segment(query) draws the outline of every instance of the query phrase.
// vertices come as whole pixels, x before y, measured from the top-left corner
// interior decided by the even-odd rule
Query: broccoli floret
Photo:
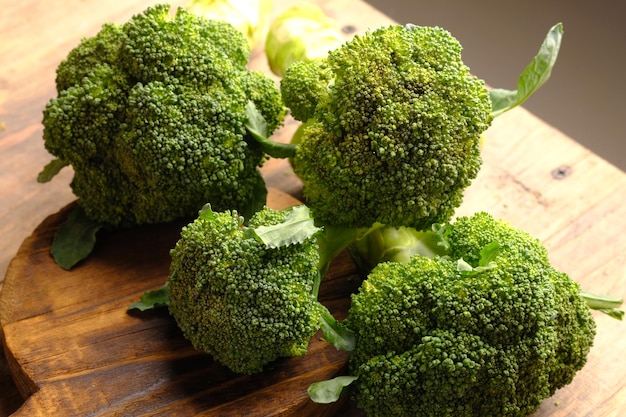
[[[261,115],[266,125],[267,134],[269,135],[281,126],[287,111],[281,99],[279,90],[277,90],[275,82],[263,73],[258,71],[247,71],[239,81],[249,101],[254,104],[255,108]]]
[[[59,94],[72,86],[80,83],[82,79],[94,71],[94,67],[104,64],[113,64],[119,61],[119,53],[125,38],[121,25],[110,23],[105,23],[98,33],[94,36],[82,39],[79,46],[71,50],[63,61],[58,66],[56,72],[56,87]]]
[[[330,83],[333,81],[333,74],[330,70],[325,60],[319,59],[312,61],[297,61],[288,67],[288,74],[280,82],[281,95],[288,104],[290,112],[294,119],[305,122],[314,117],[317,104],[321,99],[327,95]]]
[[[584,365],[595,336],[595,322],[577,284],[567,275],[551,266],[544,246],[530,235],[483,212],[469,217],[461,217],[441,231],[446,246],[444,255],[414,256],[407,262],[384,262],[376,265],[353,298],[345,324],[356,333],[357,343],[349,362],[350,372],[358,378],[354,387],[354,395],[359,405],[371,416],[525,416],[537,409],[543,400],[568,383]]]
[[[215,212],[206,206],[195,221],[183,228],[180,239],[171,252],[172,258],[169,279],[169,309],[186,338],[198,349],[211,354],[213,358],[234,372],[252,374],[261,371],[278,358],[304,355],[314,334],[327,325],[337,329],[340,325],[317,299],[322,270],[327,260],[319,243],[318,229],[314,227],[305,206],[284,210],[264,209],[258,212],[244,225],[242,217],[233,211]],[[310,227],[303,227],[302,221],[307,221]],[[268,231],[269,239],[264,238],[264,231]],[[337,343],[330,336],[327,341]],[[295,235],[284,231],[294,230]]]
[[[171,253],[172,261],[169,280],[170,294],[170,311],[185,335],[195,347],[211,354],[215,359],[235,372],[254,373],[262,370],[264,366],[278,358],[305,354],[312,335],[319,329],[318,323],[321,312],[313,291],[317,278],[319,257],[314,237],[300,244],[269,250],[253,236],[247,233],[241,217],[235,212],[214,212],[205,210],[197,220],[184,228],[180,239]],[[284,220],[284,213],[261,211],[250,220],[250,225],[271,225]]]
[[[246,128],[248,117],[247,109],[251,102],[266,123],[268,134],[281,125],[286,113],[276,82],[259,72],[253,72],[247,69],[250,52],[246,39],[229,24],[200,17],[180,8],[171,17],[169,5],[157,5],[138,14],[122,25],[106,24],[98,34],[81,42],[57,68],[58,95],[47,104],[43,114],[45,148],[63,164],[72,166],[74,170],[72,188],[87,216],[107,226],[118,227],[164,222],[187,216],[192,217],[207,203],[220,210],[237,210],[247,214],[258,210],[265,202],[265,185],[258,169],[266,159],[266,153]]]
[[[463,191],[476,176],[481,165],[479,142],[481,134],[492,122],[490,97],[483,81],[473,76],[461,59],[461,45],[450,33],[440,28],[391,25],[360,35],[329,53],[326,59],[313,62],[299,62],[290,66],[281,82],[281,96],[295,118],[305,123],[299,135],[300,143],[293,158],[294,169],[303,181],[303,193],[317,220],[323,223],[353,227],[368,227],[377,222],[393,226],[409,226],[418,229],[429,227],[432,223],[448,221],[456,207],[460,205]]]

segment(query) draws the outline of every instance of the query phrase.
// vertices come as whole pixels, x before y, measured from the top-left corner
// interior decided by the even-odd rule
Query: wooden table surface
[[[600,158],[523,108],[518,108],[499,117],[487,132],[483,169],[467,192],[459,215],[485,210],[535,235],[545,243],[555,266],[568,273],[587,290],[624,297],[626,293],[626,174]],[[0,278],[4,276],[8,266],[22,242],[46,218],[75,199],[70,190],[71,170],[66,169],[50,183],[38,184],[35,179],[39,171],[51,158],[43,146],[41,120],[43,107],[55,93],[54,82],[56,66],[82,37],[95,34],[105,22],[122,22],[156,2],[136,0],[121,1],[107,0],[26,0],[19,2],[4,2],[0,16],[0,261]],[[623,357],[626,347],[625,324],[597,313],[598,334],[587,365],[576,377],[573,383],[546,400],[535,416],[569,416],[618,417],[626,414],[626,363]],[[319,0],[319,4],[346,29],[346,36],[390,23],[390,19],[358,0]],[[300,184],[283,161],[272,161],[263,168],[268,184],[295,196],[299,196]],[[0,416],[10,415],[21,406],[22,400],[12,382],[5,359],[0,357]],[[262,54],[257,48],[251,67],[268,70]],[[296,125],[289,122],[276,137],[286,141]],[[275,1],[276,12],[295,1]]]

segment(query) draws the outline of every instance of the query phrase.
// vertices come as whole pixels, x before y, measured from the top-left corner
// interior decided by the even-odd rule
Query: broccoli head
[[[303,122],[298,135],[299,144],[293,160],[294,169],[304,183],[304,196],[316,219],[323,223],[353,227],[368,227],[377,222],[393,226],[409,226],[418,229],[428,228],[432,223],[447,221],[461,202],[463,191],[477,175],[481,165],[479,144],[481,133],[487,129],[492,121],[490,95],[483,82],[471,74],[461,58],[461,45],[450,33],[440,28],[391,25],[357,36],[329,53],[327,58],[311,62],[299,62],[290,66],[281,82],[282,98],[294,117]]]
[[[172,258],[169,281],[169,309],[185,336],[196,348],[209,353],[219,362],[235,372],[250,374],[260,371],[269,363],[281,357],[299,356],[306,353],[310,339],[320,327],[319,323],[323,310],[317,299],[320,257],[315,236],[301,242],[270,249],[251,232],[253,228],[270,226],[282,223],[289,212],[265,209],[256,213],[245,227],[241,217],[235,212],[215,212],[205,207],[197,219],[182,230],[181,238],[171,252]]]
[[[202,18],[180,8],[171,17],[168,5],[156,5],[133,17],[123,25],[105,24],[95,36],[83,40],[57,68],[57,96],[48,102],[43,114],[45,148],[56,157],[59,165],[71,165],[75,173],[71,185],[80,205],[91,219],[113,227],[162,222],[196,214],[208,201],[217,209],[253,212],[264,204],[265,185],[258,169],[265,161],[267,155],[246,129],[248,107],[252,104],[264,119],[269,133],[281,125],[286,112],[276,83],[264,74],[247,70],[250,51],[246,39],[229,24]]]
[[[384,262],[376,265],[353,298],[345,324],[356,333],[357,342],[349,363],[351,373],[357,377],[353,393],[359,405],[371,416],[527,416],[537,409],[543,400],[568,383],[584,365],[595,335],[595,322],[577,284],[566,275],[550,266],[544,246],[533,237],[485,213],[478,213],[470,217],[463,217],[441,230],[447,254],[430,257],[415,255],[407,262]]]

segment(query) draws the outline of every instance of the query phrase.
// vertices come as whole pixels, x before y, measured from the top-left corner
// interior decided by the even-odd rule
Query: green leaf
[[[294,157],[297,145],[275,142],[271,140],[267,137],[268,133],[267,124],[263,116],[258,110],[252,101],[248,101],[246,108],[247,121],[246,122],[246,128],[250,134],[261,146],[264,152],[268,155],[275,158],[289,158]]]
[[[344,388],[348,386],[358,378],[355,376],[339,376],[332,379],[312,383],[309,387],[307,391],[312,401],[317,403],[326,404],[336,402],[339,398]]]
[[[357,234],[357,230],[353,228],[349,228],[338,226],[333,226],[325,225],[322,233],[318,237],[320,260],[319,268],[321,276],[325,275],[328,270],[333,259],[340,254],[343,250],[347,248],[355,241]]]
[[[622,321],[624,316],[624,311],[615,309],[596,309],[599,311],[615,319]]]
[[[356,345],[356,338],[353,331],[335,319],[334,317],[326,307],[320,304],[323,310],[320,320],[320,326],[325,340],[334,346],[337,350],[352,351]]]
[[[135,302],[128,307],[128,310],[137,309],[141,311],[145,311],[150,309],[154,309],[160,307],[168,307],[170,303],[169,296],[169,280],[160,289],[148,291],[140,297],[140,301]]]
[[[621,298],[605,295],[598,295],[585,291],[581,291],[581,296],[586,302],[590,309],[596,310],[608,315],[613,318],[623,321],[624,311],[618,309],[623,305],[623,299]]]
[[[438,252],[440,251],[443,255],[450,250],[450,244],[448,240],[449,235],[451,234],[453,229],[450,224],[444,224],[436,223],[431,226],[431,231],[433,232],[432,239],[435,246],[439,248]]]
[[[202,219],[203,220],[212,221],[216,219],[216,215],[214,211],[213,211],[210,203],[206,203],[199,212],[198,218]]]
[[[501,250],[501,245],[496,241],[494,241],[484,247],[481,251],[481,258],[479,262],[479,267],[488,267],[489,265],[493,265],[494,259],[497,257]]]
[[[48,163],[38,175],[37,178],[37,182],[44,183],[48,182],[61,171],[62,168],[69,165],[69,163],[61,159],[54,159]]]
[[[477,267],[472,266],[462,258],[457,261],[457,269],[462,275],[471,276],[492,269],[497,268],[497,264],[494,261],[500,251],[501,247],[499,243],[494,241],[484,247],[481,251],[481,258]]]
[[[81,207],[77,206],[69,215],[67,219],[57,230],[54,237],[51,248],[51,253],[56,263],[64,269],[69,270],[79,262],[87,257],[92,251],[95,245],[97,232],[104,226],[101,223],[94,221],[88,217]]]
[[[474,273],[474,269],[471,265],[461,258],[457,260],[457,271],[463,274],[472,273]]]
[[[243,216],[246,221],[250,219],[254,214],[262,209],[267,203],[268,190],[264,179],[259,170],[257,168],[256,173],[256,182],[254,185],[253,191],[248,200],[239,210],[240,215]]]
[[[302,243],[320,231],[321,229],[314,225],[314,221],[307,206],[303,205],[300,205],[289,208],[284,222],[275,225],[267,226],[259,226],[251,230],[257,239],[270,248],[277,248]]]
[[[517,90],[495,89],[490,90],[490,95],[492,103],[492,115],[495,117],[521,104],[525,101],[548,80],[550,76],[557,59],[562,39],[563,31],[563,27],[562,23],[558,23],[550,29],[537,54],[519,77],[517,85]]]

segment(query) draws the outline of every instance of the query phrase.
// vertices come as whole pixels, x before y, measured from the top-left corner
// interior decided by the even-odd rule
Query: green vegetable
[[[359,35],[329,53],[327,58],[313,62],[299,61],[291,65],[281,83],[282,96],[293,117],[303,122],[302,130],[298,132],[300,142],[293,158],[294,170],[304,183],[304,197],[318,222],[349,227],[368,227],[376,222],[397,226],[409,226],[420,229],[433,223],[447,221],[461,201],[463,191],[477,174],[481,165],[479,138],[491,123],[491,104],[485,83],[472,75],[461,59],[461,45],[450,33],[440,28],[392,25]]]
[[[496,89],[491,89],[490,93],[493,109],[494,116],[499,115],[521,104],[549,79],[552,69],[556,62],[562,39],[563,31],[563,25],[559,22],[550,29],[538,53],[531,62],[525,69],[519,78],[516,90]]]
[[[97,234],[102,227],[102,224],[87,217],[84,211],[81,207],[77,207],[68,215],[68,219],[60,225],[54,236],[51,248],[51,254],[59,266],[69,270],[79,262],[87,257],[95,247]]]
[[[180,8],[172,18],[167,5],[159,5],[147,9],[122,25],[106,24],[98,34],[81,42],[58,67],[56,80],[58,95],[47,104],[43,114],[45,148],[57,158],[45,168],[38,179],[43,182],[48,181],[64,166],[71,165],[75,173],[71,185],[80,206],[89,218],[109,228],[133,226],[138,224],[167,222],[177,218],[192,217],[209,201],[216,209],[237,209],[247,216],[265,205],[266,188],[258,169],[266,159],[266,153],[248,130],[248,110],[251,105],[263,121],[264,135],[269,135],[282,124],[286,112],[275,82],[261,73],[247,70],[250,49],[243,36],[228,23],[208,20]]]
[[[555,25],[532,64],[521,75],[516,92],[489,91],[461,61],[461,44],[442,28],[387,26],[364,34],[316,59],[295,57],[296,46],[279,59],[290,62],[279,89],[293,117],[302,122],[291,144],[276,144],[267,138],[278,124],[279,107],[259,89],[239,108],[246,143],[261,154],[292,159],[295,171],[302,179],[307,205],[277,211],[264,207],[246,217],[232,208],[205,205],[196,220],[184,227],[173,250],[169,279],[162,288],[147,293],[128,309],[167,307],[185,336],[194,345],[236,373],[253,374],[272,366],[279,358],[304,355],[313,336],[320,330],[329,344],[351,352],[348,374],[312,384],[307,392],[316,403],[335,402],[346,388],[369,416],[525,416],[536,410],[543,400],[568,383],[585,364],[597,330],[590,308],[622,319],[621,300],[585,293],[569,276],[551,266],[544,246],[532,236],[483,212],[448,223],[464,192],[481,167],[480,141],[495,116],[520,104],[547,80],[555,60],[563,27]],[[332,259],[349,245],[367,277],[352,299],[347,319],[341,324],[317,298],[320,285]],[[63,160],[50,166],[50,172],[62,168]],[[108,74],[112,86],[117,85],[115,74]],[[166,90],[158,95],[176,101]],[[184,82],[175,82],[177,88],[186,89]]]
[[[351,376],[339,376],[330,380],[311,384],[307,390],[310,397],[316,402],[325,404],[334,402],[339,399],[339,394],[345,387],[349,385],[357,379],[357,377]]]
[[[288,67],[296,61],[310,61],[325,58],[330,50],[337,48],[343,44],[345,40],[336,22],[331,18],[316,4],[302,2],[291,6],[271,22],[265,43],[265,51],[269,66],[274,74],[283,77]]]
[[[371,228],[359,230],[351,247],[356,259],[366,272],[383,262],[391,261],[398,262],[407,262],[415,255],[419,255],[431,257],[445,254],[446,246],[439,225],[435,225],[431,230],[419,231],[413,228],[403,226],[395,228],[386,226],[380,223],[375,223]]]
[[[231,24],[245,36],[252,48],[260,42],[269,23],[270,14],[272,10],[273,4],[273,0],[189,0],[184,7],[194,13],[209,19],[224,21]]]
[[[376,224],[370,228],[357,230],[354,240],[350,247],[351,252],[355,261],[365,275],[379,264],[386,262],[407,263],[413,256],[418,255],[433,258],[439,256],[446,256],[451,248],[448,239],[452,229],[449,225],[435,224],[428,230],[420,231],[406,227],[394,228],[380,224]],[[589,308],[602,312],[621,321],[625,312],[617,309],[624,303],[622,299],[607,295],[599,295],[586,291],[581,291],[580,295],[586,302]],[[468,274],[480,272],[493,266],[491,260],[499,251],[500,247],[497,242],[493,242],[485,247],[477,267],[473,267],[463,259],[457,260],[457,269],[464,274]]]
[[[618,309],[623,305],[623,299],[607,295],[600,295],[585,291],[581,291],[581,295],[591,309],[599,311],[606,314],[611,317],[622,321],[624,316],[624,311]]]
[[[480,147],[486,130],[494,117],[522,103],[548,79],[557,57],[562,34],[562,24],[557,24],[550,30],[538,54],[519,78],[517,91],[488,90],[482,81],[473,76],[461,58],[461,44],[448,32],[438,27],[421,27],[413,25],[383,27],[359,36],[329,52],[327,58],[310,61],[297,61],[290,65],[281,83],[281,93],[294,118],[302,123],[293,136],[294,170],[302,180],[305,200],[320,223],[363,228],[368,228],[377,223],[397,227],[404,226],[419,230],[448,221],[462,200],[464,190],[469,186],[481,167]]]
[[[169,301],[169,281],[167,281],[161,288],[154,290],[149,291],[142,295],[139,301],[132,303],[128,308],[128,310],[138,309],[139,311],[143,311],[150,310],[161,307],[168,307],[170,302]]]
[[[208,207],[204,208],[197,219],[182,230],[181,238],[171,252],[172,258],[169,280],[169,310],[186,337],[198,349],[205,351],[234,372],[252,374],[267,368],[278,358],[302,355],[306,353],[310,340],[318,330],[322,329],[326,340],[341,349],[350,349],[354,346],[353,334],[346,330],[317,299],[322,271],[335,253],[351,241],[350,237],[336,241],[337,245],[319,246],[318,239],[324,232],[314,226],[308,210],[304,205],[279,211],[266,208],[258,212],[244,225],[243,218],[234,212],[214,212]]]
[[[348,315],[344,323],[356,334],[357,342],[349,361],[349,373],[357,378],[350,386],[352,395],[369,416],[527,416],[537,409],[543,400],[572,381],[577,371],[585,365],[596,331],[595,322],[579,285],[550,265],[546,249],[536,238],[485,213],[477,213],[436,229],[439,253],[413,255],[408,261],[386,261],[375,266],[352,299]],[[340,389],[334,381],[327,388],[337,396]]]

